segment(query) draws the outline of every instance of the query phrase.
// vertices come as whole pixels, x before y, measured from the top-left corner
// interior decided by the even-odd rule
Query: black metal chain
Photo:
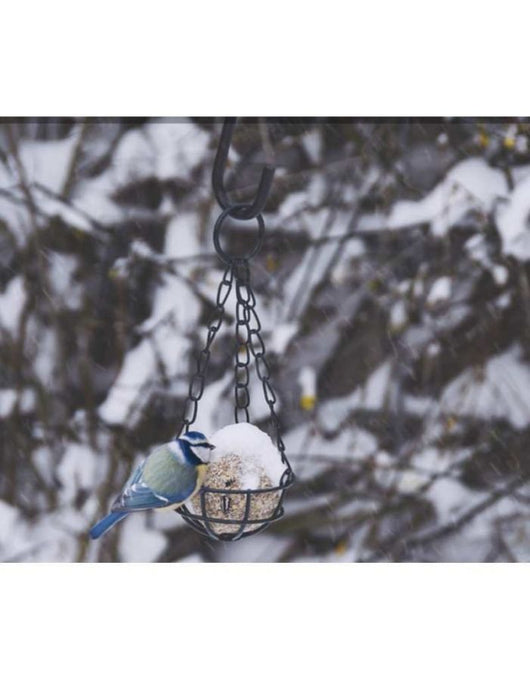
[[[225,305],[235,282],[236,298],[236,326],[235,330],[236,344],[234,372],[235,422],[250,422],[249,407],[250,360],[253,356],[257,373],[275,430],[277,446],[286,469],[281,481],[292,479],[292,470],[285,453],[285,445],[281,436],[280,421],[275,409],[277,397],[270,381],[271,376],[265,353],[265,345],[261,335],[262,326],[256,311],[256,298],[250,283],[249,260],[259,252],[263,241],[265,224],[261,214],[270,190],[274,168],[268,167],[264,169],[256,197],[252,204],[230,204],[223,183],[224,168],[235,121],[226,120],[214,166],[213,185],[216,197],[223,209],[214,226],[213,240],[216,251],[226,266],[223,277],[218,289],[216,301],[216,314],[209,324],[206,343],[197,360],[196,371],[190,383],[184,411],[183,426],[187,432],[197,417],[198,403],[203,394],[206,375],[210,359],[210,348],[225,316]],[[223,224],[229,216],[242,220],[257,219],[258,227],[256,242],[252,249],[243,256],[232,256],[221,246],[220,235]]]
[[[285,445],[282,438],[280,421],[275,409],[277,397],[270,381],[271,375],[269,366],[265,355],[266,351],[265,346],[261,333],[262,326],[256,311],[256,299],[250,283],[250,273],[249,264],[246,259],[241,259],[234,262],[234,274],[237,300],[236,307],[236,336],[238,343],[235,366],[235,420],[239,422],[240,411],[244,411],[245,421],[249,422],[248,407],[250,403],[250,398],[248,388],[250,355],[254,358],[257,376],[261,383],[265,400],[268,405],[275,430],[277,445],[281,455],[282,462],[289,466],[285,453]]]
[[[225,270],[223,277],[219,285],[216,298],[216,313],[209,323],[205,347],[201,351],[196,362],[196,371],[191,380],[188,391],[188,396],[186,400],[184,411],[182,428],[187,432],[189,428],[196,420],[198,408],[198,402],[202,396],[204,389],[205,380],[211,354],[210,349],[214,339],[221,326],[225,313],[225,305],[232,289],[234,279],[232,266],[228,266]]]

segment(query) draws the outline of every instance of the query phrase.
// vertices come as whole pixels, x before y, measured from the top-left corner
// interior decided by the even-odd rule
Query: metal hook
[[[265,165],[262,172],[257,192],[253,203],[236,205],[231,203],[224,186],[224,175],[229,149],[237,119],[233,118],[226,118],[223,126],[220,140],[213,166],[212,181],[213,188],[217,201],[223,209],[233,208],[231,214],[235,219],[246,220],[253,219],[263,211],[270,192],[275,171],[275,166]]]

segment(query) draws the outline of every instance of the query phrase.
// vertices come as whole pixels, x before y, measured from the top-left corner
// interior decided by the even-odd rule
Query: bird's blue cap
[[[200,432],[196,431],[189,431],[179,437],[175,438],[188,442],[191,446],[198,447],[202,447],[211,449],[215,448],[208,440],[204,434]]]

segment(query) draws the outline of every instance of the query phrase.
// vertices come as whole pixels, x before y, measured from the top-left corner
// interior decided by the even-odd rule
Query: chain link
[[[274,168],[268,167],[264,168],[256,197],[253,203],[240,205],[230,203],[224,188],[223,175],[235,121],[226,119],[214,166],[212,181],[215,195],[223,209],[214,226],[213,240],[216,252],[227,265],[216,296],[216,313],[208,327],[206,343],[196,361],[196,371],[191,380],[185,405],[182,428],[187,432],[196,419],[199,401],[204,391],[206,375],[210,359],[210,348],[225,316],[225,306],[235,282],[236,298],[234,385],[234,412],[235,422],[250,422],[249,408],[250,404],[250,363],[253,356],[257,373],[276,433],[277,446],[286,469],[282,482],[292,480],[292,470],[285,454],[285,447],[281,434],[280,421],[275,409],[277,397],[270,381],[271,373],[265,354],[265,346],[261,333],[262,326],[256,311],[256,298],[250,284],[249,260],[259,252],[264,236],[264,220],[261,214],[271,187]],[[245,256],[235,257],[225,251],[219,241],[223,223],[229,216],[245,220],[256,218],[258,226],[256,243]]]
[[[182,423],[182,429],[187,432],[196,419],[198,410],[198,403],[204,391],[205,380],[211,354],[210,349],[215,337],[221,326],[225,313],[225,305],[233,286],[234,278],[233,270],[232,266],[228,266],[225,270],[223,277],[219,285],[216,298],[216,313],[210,321],[207,332],[207,338],[205,346],[201,351],[196,362],[196,371],[191,380],[185,405]]]
[[[261,323],[255,309],[256,305],[256,299],[250,284],[250,273],[248,261],[242,259],[234,261],[234,273],[237,302],[237,326],[236,335],[238,342],[235,370],[236,374],[235,389],[236,400],[235,409],[236,422],[239,422],[240,411],[243,411],[246,421],[249,422],[248,406],[250,402],[248,387],[249,380],[248,371],[250,354],[254,357],[257,376],[261,383],[265,400],[269,407],[272,421],[275,429],[277,445],[281,455],[282,462],[290,469],[288,461],[285,455],[285,445],[282,438],[280,421],[275,409],[277,397],[270,381],[270,369],[265,356],[265,347],[261,334]],[[238,375],[242,368],[245,373],[245,380],[241,381]],[[244,353],[247,361],[242,362],[239,357]],[[239,401],[242,391],[244,395],[243,402]],[[242,339],[241,329],[244,329],[244,338]]]
[[[229,202],[223,183],[223,174],[234,123],[225,122],[221,143],[216,158],[213,176],[213,185],[216,196],[223,209],[214,226],[213,240],[216,251],[226,267],[216,295],[216,312],[208,326],[206,344],[197,357],[195,373],[191,379],[185,404],[181,430],[188,431],[198,415],[198,403],[204,392],[206,375],[210,360],[211,346],[224,320],[226,303],[235,284],[236,296],[235,321],[234,402],[235,423],[250,422],[250,362],[254,359],[257,376],[262,385],[264,397],[270,411],[270,417],[275,428],[277,448],[285,468],[277,485],[270,490],[278,493],[278,503],[270,516],[258,522],[250,518],[251,494],[259,494],[263,489],[233,491],[245,497],[245,511],[242,520],[210,518],[207,513],[206,494],[220,494],[223,504],[228,502],[225,491],[203,487],[200,492],[201,514],[195,516],[184,504],[176,510],[190,524],[203,535],[224,540],[235,540],[258,532],[283,515],[282,501],[284,492],[294,481],[294,474],[286,456],[279,418],[275,410],[277,398],[270,381],[270,369],[265,356],[265,345],[261,336],[261,324],[256,311],[256,298],[250,284],[249,260],[259,252],[263,241],[265,227],[262,213],[272,181],[273,168],[264,168],[256,197],[252,204],[234,205]],[[235,257],[225,251],[220,242],[221,232],[224,221],[229,217],[246,220],[256,218],[258,226],[255,244],[244,256]],[[213,525],[220,522],[227,524],[240,524],[236,534],[214,530]]]
[[[196,419],[198,411],[198,403],[204,392],[205,380],[211,353],[210,349],[215,337],[221,326],[225,315],[225,305],[235,283],[236,299],[234,386],[234,412],[235,422],[250,422],[249,408],[250,404],[250,363],[253,356],[257,376],[262,385],[263,394],[270,411],[270,416],[275,430],[277,446],[283,462],[290,471],[289,463],[285,455],[285,445],[282,438],[280,421],[275,409],[278,399],[270,381],[271,373],[265,354],[265,346],[261,333],[262,326],[256,311],[256,298],[250,284],[250,273],[248,260],[243,258],[234,260],[225,270],[217,292],[216,303],[216,313],[209,323],[206,344],[199,354],[196,363],[196,371],[191,380],[185,405],[182,428],[187,432]]]

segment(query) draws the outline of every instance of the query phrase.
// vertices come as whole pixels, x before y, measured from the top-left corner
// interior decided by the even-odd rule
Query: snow
[[[6,196],[0,194],[0,218],[5,224],[8,231],[16,243],[18,248],[24,248],[30,233],[26,211],[24,207],[24,202],[19,203],[14,200],[11,200]],[[0,161],[0,187],[6,188],[14,182],[11,176],[2,173],[2,164]],[[14,197],[21,198],[20,194],[13,189],[11,192]]]
[[[441,524],[445,524],[453,521],[475,503],[483,498],[483,494],[477,493],[472,491],[457,479],[441,477],[434,481],[425,493],[425,497],[431,501],[436,509],[437,517],[437,521]]]
[[[76,186],[73,193],[72,198],[77,208],[83,211],[102,224],[111,223],[123,219],[127,211],[111,199],[112,192],[117,188],[117,184],[113,177],[113,168],[111,168],[98,177],[79,182]]]
[[[467,369],[447,386],[440,398],[440,412],[486,419],[501,418],[508,420],[515,429],[523,429],[530,424],[530,402],[524,397],[530,384],[530,367],[522,359],[521,347],[515,346],[507,351],[492,358],[483,366]]]
[[[352,260],[356,260],[362,257],[366,254],[366,249],[362,240],[357,238],[348,238],[341,246],[340,256],[330,275],[332,282],[336,285],[341,285],[347,282],[354,268],[352,264]]]
[[[89,447],[85,445],[76,443],[69,443],[56,470],[57,477],[61,483],[61,500],[66,503],[71,502],[75,499],[76,495],[79,490],[88,490],[94,488],[99,480],[97,478],[98,461],[95,452]]]
[[[381,212],[376,211],[372,213],[365,213],[360,216],[357,222],[357,229],[359,232],[368,231],[377,231],[386,228],[388,218]]]
[[[441,347],[440,343],[437,341],[433,341],[428,344],[426,350],[427,356],[432,357],[438,356],[440,353],[442,348]]]
[[[423,489],[422,497],[431,502],[436,512],[437,518],[437,523],[443,525],[449,523],[466,511],[469,507],[483,498],[483,493],[473,491],[467,487],[455,476],[451,476],[450,469],[458,460],[462,462],[470,456],[470,449],[462,449],[452,453],[430,446],[424,446],[414,457],[411,461],[411,466],[399,474],[397,488],[401,493],[410,494],[417,494]]]
[[[19,147],[20,158],[25,170],[28,184],[37,183],[44,185],[53,192],[60,194],[65,184],[72,154],[77,143],[81,128],[77,126],[67,138],[51,141],[23,140]]]
[[[126,562],[152,562],[157,560],[167,545],[168,541],[167,537],[161,532],[146,527],[146,513],[131,513],[121,524],[119,543],[119,550],[122,560]]]
[[[53,385],[56,369],[57,353],[57,340],[55,335],[51,329],[46,329],[32,337],[32,343],[36,348],[36,355],[33,361],[33,369],[42,384],[47,387]]]
[[[524,135],[517,135],[515,139],[515,151],[520,154],[526,154],[528,151],[528,138]]]
[[[492,269],[492,274],[494,278],[496,284],[501,287],[505,285],[508,279],[509,275],[508,269],[501,265],[495,265]]]
[[[6,502],[0,499],[0,551],[8,542],[9,544],[11,539],[20,514],[18,509],[10,505]]]
[[[176,327],[182,332],[187,332],[197,318],[200,310],[199,302],[186,283],[172,274],[164,273],[161,277],[162,284],[155,291],[151,316],[139,326],[140,331],[148,333],[162,321],[171,317]]]
[[[530,526],[528,520],[528,516],[524,516],[509,525],[503,531],[503,538],[509,547],[512,553],[519,562],[530,562]]]
[[[304,191],[294,192],[288,194],[283,201],[278,210],[278,214],[270,216],[272,223],[278,226],[288,224],[289,230],[303,230],[315,235],[315,219],[317,224],[316,227],[318,230],[319,214],[323,211],[317,210],[309,212],[305,209],[312,206],[316,207],[321,205],[327,190],[327,186],[325,180],[321,175],[315,174]]]
[[[418,277],[414,281],[412,288],[412,293],[415,298],[420,298],[423,296],[424,292],[425,284],[423,279]]]
[[[72,310],[79,309],[82,301],[82,291],[81,287],[75,280],[75,276],[78,266],[78,257],[54,251],[47,256],[50,265],[48,274],[51,287],[51,291],[52,296],[58,298],[55,303]]]
[[[318,164],[320,160],[322,149],[322,137],[319,129],[315,129],[305,134],[302,138],[302,144],[309,157],[313,164]]]
[[[40,211],[49,217],[59,217],[64,221],[67,226],[71,227],[83,232],[91,232],[93,228],[90,219],[73,207],[54,197],[49,195],[36,186],[33,193],[34,200]]]
[[[329,431],[336,431],[344,422],[354,410],[360,408],[377,410],[383,407],[390,384],[392,369],[392,361],[386,361],[377,368],[369,377],[363,386],[358,387],[349,396],[328,400],[321,405],[319,416],[322,427]]]
[[[195,255],[200,251],[199,236],[201,223],[200,216],[195,212],[180,212],[167,224],[165,240],[164,252],[167,257],[183,258],[189,256]]]
[[[124,423],[137,412],[150,395],[157,372],[157,364],[161,361],[168,376],[175,376],[186,364],[191,345],[188,337],[197,325],[201,309],[200,302],[186,281],[172,273],[165,272],[160,275],[161,284],[156,288],[152,302],[151,315],[137,328],[147,336],[135,347],[128,351],[118,375],[99,411],[100,416],[109,424],[118,425]],[[163,254],[169,258],[186,256],[198,252],[198,217],[190,213],[180,213],[167,224]],[[136,240],[130,249],[139,257],[150,257],[154,254],[146,243]],[[190,276],[194,264],[185,264],[178,268],[182,277]]]
[[[499,208],[496,224],[502,241],[502,250],[505,255],[510,255],[522,261],[530,260],[530,175],[518,183],[510,195],[506,205]]]
[[[301,368],[298,378],[298,384],[300,385],[301,391],[303,397],[316,397],[316,373],[313,367],[309,366],[305,366]]]
[[[381,452],[376,437],[366,430],[356,426],[351,426],[337,431],[337,435],[330,439],[328,434],[332,429],[316,428],[308,430],[307,425],[300,425],[286,433],[284,440],[291,461],[295,466],[298,479],[312,478],[330,466],[337,458],[347,461],[361,461],[378,456]],[[304,501],[312,505],[311,498]],[[325,461],[329,457],[329,464]]]
[[[222,543],[219,545],[221,560],[226,563],[257,562],[276,562],[281,556],[284,551],[289,547],[290,539],[271,535],[271,533],[264,532],[257,535],[245,538],[245,540],[232,543]]]
[[[400,201],[394,205],[385,223],[386,228],[397,229],[408,227],[416,224],[429,223],[435,236],[443,236],[473,209],[486,214],[491,213],[497,205],[497,227],[503,243],[503,253],[524,261],[530,258],[530,230],[529,225],[530,203],[530,176],[523,177],[515,187],[513,191],[509,193],[506,179],[501,170],[492,168],[481,158],[470,158],[455,165],[433,191],[419,201]],[[505,203],[498,203],[501,198]]]
[[[426,300],[426,304],[429,306],[433,306],[441,302],[448,300],[451,295],[451,287],[452,289],[451,278],[448,276],[444,276],[437,279],[432,285]]]
[[[466,215],[470,210],[474,209],[487,213],[491,211],[496,201],[507,196],[508,191],[506,178],[501,170],[491,168],[483,158],[471,158],[460,162],[451,169],[444,178],[429,194],[419,201],[400,201],[394,205],[386,221],[386,227],[390,229],[398,229],[417,224],[430,223],[433,235],[442,237]]]
[[[122,138],[115,152],[113,170],[113,180],[118,185],[135,180],[139,180],[154,176],[162,180],[178,178],[189,179],[192,171],[203,158],[208,148],[209,135],[194,124],[186,121],[177,121],[157,120],[138,129],[129,130]]]
[[[34,450],[31,455],[32,461],[34,465],[44,480],[51,485],[55,485],[54,473],[55,469],[55,462],[53,454],[49,447],[45,446],[40,446]]]
[[[172,273],[164,273],[161,278],[163,284],[157,287],[153,302],[152,315],[139,327],[142,331],[149,332],[164,319],[171,315],[176,329],[183,335],[189,332],[197,322],[201,309],[199,301],[186,282]],[[198,218],[185,214],[174,218],[168,225],[165,238],[164,253],[167,257],[183,257],[196,253],[198,249],[197,232]],[[190,264],[179,269],[182,276],[188,275],[190,271]],[[136,253],[141,254],[138,250],[140,243],[136,242]]]
[[[503,171],[476,157],[457,163],[437,186],[419,201],[401,201],[382,212],[395,193],[394,177],[369,160],[361,172],[353,153],[343,167],[338,148],[331,153],[318,130],[293,141],[305,149],[292,154],[311,167],[297,176],[283,168],[282,205],[267,215],[267,232],[298,233],[275,273],[263,271],[260,257],[254,264],[257,304],[268,351],[275,353],[280,366],[272,380],[283,399],[278,404],[287,451],[299,479],[319,482],[313,486],[295,486],[286,499],[286,513],[312,510],[335,522],[321,532],[324,539],[336,538],[341,517],[360,511],[373,535],[361,528],[321,555],[312,555],[313,538],[321,530],[310,526],[301,548],[295,544],[297,531],[279,535],[273,530],[235,544],[213,545],[211,559],[227,561],[275,561],[294,548],[288,559],[339,561],[365,557],[383,523],[378,515],[399,492],[432,504],[433,519],[427,527],[406,526],[405,537],[453,521],[492,490],[476,492],[459,479],[461,458],[478,452],[456,449],[451,440],[466,436],[466,417],[478,418],[484,426],[502,417],[523,435],[530,422],[530,408],[527,397],[530,374],[526,348],[515,345],[456,376],[439,375],[437,357],[442,352],[459,352],[447,330],[474,311],[483,270],[491,275],[488,309],[493,322],[503,316],[494,309],[510,307],[516,315],[520,289],[516,261],[528,260],[528,218],[530,211],[530,165],[509,167],[515,188],[510,192]],[[154,396],[182,399],[187,391],[190,356],[196,356],[206,335],[204,299],[214,302],[221,273],[218,266],[194,256],[212,253],[211,226],[217,212],[207,180],[217,136],[189,122],[155,121],[124,133],[110,166],[98,176],[75,181],[72,208],[30,183],[36,181],[61,192],[80,126],[61,142],[22,142],[31,190],[38,209],[37,227],[51,224],[45,216],[58,215],[72,228],[67,233],[46,231],[40,245],[48,280],[27,317],[22,382],[12,377],[9,364],[0,378],[0,418],[11,419],[15,411],[33,414],[21,424],[33,438],[16,491],[20,506],[31,504],[32,516],[0,500],[0,560],[78,560],[89,527],[100,514],[98,494],[109,473],[111,443],[116,433],[105,425],[120,425],[133,435],[136,419]],[[49,314],[80,310],[84,293],[104,271],[96,267],[99,250],[120,259],[125,289],[134,264],[142,260],[158,273],[148,281],[149,307],[135,324],[121,366],[112,351],[111,362],[94,366],[94,394],[103,423],[78,398],[79,384],[73,385],[71,397],[77,401],[72,414],[60,375],[62,355]],[[383,338],[383,357],[356,370],[350,393],[315,404],[318,377],[325,379],[322,345],[334,352],[330,329],[351,320],[362,323],[363,311],[351,303],[354,288],[362,292],[375,273],[390,285],[371,293],[398,337]],[[257,428],[249,434],[226,437],[224,425],[233,421],[233,365],[225,361],[235,329],[224,323],[213,347],[211,370],[193,427],[219,439],[229,454],[234,448],[246,455],[245,484],[255,487],[262,462],[274,468],[276,482],[284,469],[273,441]],[[31,297],[34,264],[22,250],[32,232],[27,209],[0,196],[0,214],[8,229],[0,240],[0,264],[5,266],[0,295],[0,336],[17,339],[22,310]],[[499,530],[517,559],[528,560],[528,513],[512,497],[424,553],[427,559],[483,559]],[[171,513],[138,513],[117,527],[118,558],[127,561],[159,560],[169,540],[163,533],[187,526],[179,515]],[[453,263],[443,258],[420,265],[408,245],[424,238],[427,258],[437,249],[430,236],[442,237],[463,224],[471,235]],[[412,393],[399,392],[401,410],[415,419],[397,456],[389,433],[387,408],[395,405],[397,377],[410,368],[409,358],[420,371],[406,379]],[[157,208],[136,205],[130,179],[156,181],[163,197]],[[270,414],[254,369],[250,372],[251,418],[257,425]],[[0,162],[0,185],[22,200],[15,166]],[[90,231],[96,261],[87,280],[83,235],[74,230]],[[90,137],[81,157],[89,166],[108,149],[109,135],[94,155]],[[139,435],[129,438],[131,457],[145,457],[144,424]],[[83,559],[109,558],[104,543],[91,542]],[[386,240],[383,229],[402,229],[422,224],[429,233],[394,233]],[[515,153],[523,153],[527,139],[511,128]],[[310,414],[296,404],[300,391],[314,399]],[[304,239],[333,238],[319,249],[303,248]],[[57,507],[49,505],[31,466],[47,485]],[[201,548],[182,561],[207,561],[211,554]],[[102,231],[76,210],[77,206],[104,223]],[[344,490],[341,470],[360,478]],[[391,514],[387,522],[399,538],[399,518]],[[330,193],[339,174],[343,183],[339,197]],[[159,252],[144,230],[165,241]],[[68,367],[68,382],[77,380],[75,363]],[[227,304],[227,320],[234,311],[234,294]],[[481,356],[498,350],[487,345],[479,347]],[[375,183],[373,196],[358,185]],[[341,385],[326,384],[332,394],[340,394]],[[342,491],[356,497],[341,503]],[[49,427],[40,412],[49,408]],[[433,393],[429,375],[441,387]],[[448,145],[448,135],[441,134],[439,144]],[[320,493],[320,481],[332,484]],[[453,362],[469,366],[456,354]],[[498,134],[498,148],[506,136]]]
[[[284,288],[285,301],[283,308],[283,322],[288,322],[300,317],[307,307],[311,300],[313,291],[318,286],[332,261],[335,256],[338,246],[337,242],[331,241],[317,248],[311,247],[306,250],[301,264],[297,266],[285,283]],[[304,216],[305,227],[313,239],[325,236],[343,235],[345,229],[344,224],[339,218],[333,222],[333,226],[329,230],[327,222],[329,210],[322,210],[312,214],[308,214]]]
[[[236,423],[222,428],[209,437],[209,441],[216,447],[212,452],[211,462],[215,462],[230,454],[237,455],[246,465],[244,472],[248,477],[249,488],[257,488],[259,479],[259,467],[263,469],[273,484],[277,486],[285,469],[278,450],[268,435],[255,426],[249,423]]]
[[[402,338],[403,344],[412,355],[417,356],[432,339],[433,335],[432,329],[431,329],[424,324],[422,325],[414,325],[407,327],[403,333]]]
[[[44,562],[75,561],[77,552],[76,543],[72,538],[76,538],[86,530],[88,518],[84,512],[77,511],[70,505],[65,505],[36,519],[27,520],[15,509],[6,503],[0,500],[0,558],[4,561],[21,561]]]
[[[233,417],[233,406],[224,396],[228,387],[232,382],[233,378],[232,371],[217,381],[207,384],[198,406],[197,429],[202,432],[207,433],[214,431],[223,422],[223,418]]]
[[[157,120],[145,125],[140,129],[132,129],[125,133],[120,140],[114,154],[112,165],[101,175],[78,183],[73,194],[73,203],[80,209],[104,225],[122,219],[128,214],[134,214],[133,208],[116,204],[112,199],[117,190],[128,183],[155,177],[162,182],[169,179],[180,179],[189,181],[196,166],[203,160],[208,148],[210,138],[207,132],[190,122],[183,120],[177,121]],[[167,196],[165,196],[160,212],[168,212]]]
[[[24,388],[20,393],[13,389],[0,389],[0,418],[6,418],[10,416],[17,402],[17,397],[19,400],[19,409],[21,413],[27,413],[33,410],[35,406],[35,392],[30,388]]]
[[[153,345],[151,339],[145,339],[127,353],[121,369],[105,400],[98,409],[100,417],[109,424],[116,425],[123,424],[131,414],[134,406],[140,406],[141,393],[144,387],[156,372],[156,360]],[[144,389],[143,394],[148,397]]]
[[[17,392],[13,389],[2,389],[0,392],[0,418],[5,418],[10,415],[13,409],[16,402],[17,396]]]
[[[425,476],[414,470],[405,470],[400,475],[396,487],[399,492],[405,494],[415,494],[422,488],[426,481]]]
[[[153,336],[153,349],[156,353],[158,359],[162,362],[166,373],[171,379],[180,372],[182,372],[182,368],[186,361],[190,351],[192,349],[190,340],[186,338],[180,333],[175,331],[174,327],[170,325],[158,327],[156,332]]]
[[[123,184],[129,181],[136,181],[152,175],[155,161],[155,154],[150,139],[144,130],[132,129],[125,133],[121,139],[117,147],[114,155],[113,172],[113,181],[117,185]]]
[[[422,417],[429,413],[434,408],[436,403],[433,399],[426,397],[420,397],[412,395],[406,395],[404,401],[404,406],[407,413],[413,414]]]
[[[267,346],[268,351],[281,355],[287,350],[289,344],[293,337],[295,337],[298,331],[298,324],[294,323],[284,323],[276,326],[273,330]]]
[[[27,298],[27,294],[23,277],[20,275],[11,279],[7,285],[4,293],[0,294],[0,327],[14,335],[16,334]]]
[[[202,563],[205,561],[204,560],[201,555],[197,553],[194,553],[180,559],[178,563]]]
[[[270,417],[270,408],[265,399],[263,388],[263,385],[259,379],[255,370],[252,367],[250,374],[249,394],[250,398],[250,410],[251,420],[258,422],[266,419]],[[282,406],[282,398],[277,394],[277,400],[275,407],[276,411],[280,413]]]
[[[163,119],[146,125],[146,131],[154,149],[155,157],[155,175],[161,179],[171,179],[177,177],[188,179],[191,175],[192,170],[201,162],[208,149],[210,138],[209,133],[192,123],[184,121],[169,122]]]
[[[488,246],[488,241],[484,233],[478,233],[467,240],[464,246],[469,255],[472,260],[478,263],[485,269],[489,271],[497,286],[504,286],[509,277],[509,272],[507,268],[500,264],[494,264]]]
[[[403,300],[399,300],[391,307],[390,318],[390,326],[392,330],[397,331],[401,329],[407,324],[408,316],[405,302]]]
[[[319,174],[315,174],[311,179],[307,188],[306,194],[308,198],[309,206],[317,207],[321,205],[325,198],[327,190],[327,184],[323,175]]]
[[[278,213],[279,220],[284,222],[290,219],[292,215],[301,211],[307,206],[308,199],[307,194],[304,190],[299,192],[295,192],[289,193],[280,206]]]
[[[484,265],[488,265],[490,260],[487,247],[487,241],[484,234],[480,233],[474,235],[467,240],[464,246],[471,259]]]

